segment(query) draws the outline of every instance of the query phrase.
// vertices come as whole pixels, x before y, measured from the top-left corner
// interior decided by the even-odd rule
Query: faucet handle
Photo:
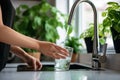
[[[100,64],[101,63],[105,63],[107,59],[106,55],[102,55],[102,57],[100,54],[99,59]]]

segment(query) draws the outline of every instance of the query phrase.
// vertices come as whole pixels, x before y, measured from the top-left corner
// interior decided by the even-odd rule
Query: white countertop
[[[62,71],[58,72],[54,71],[38,71],[34,72],[36,71],[19,72],[16,71],[16,65],[19,65],[17,64],[8,64],[7,63],[6,68],[3,69],[0,73],[0,80],[120,80],[120,72],[113,71],[107,70],[103,71],[99,71],[85,70],[76,70]]]

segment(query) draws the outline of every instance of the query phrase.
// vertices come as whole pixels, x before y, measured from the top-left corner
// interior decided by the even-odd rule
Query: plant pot
[[[87,50],[87,53],[92,53],[93,51],[93,42],[92,37],[89,37],[84,39],[85,41],[85,42]],[[103,46],[103,45],[99,43],[100,52],[102,52]],[[104,39],[106,40],[106,36]],[[100,37],[99,36],[99,38],[100,38]]]
[[[36,52],[32,53],[31,51],[31,53],[29,52],[28,54],[34,57],[39,60],[40,60],[41,53],[40,52]]]
[[[114,48],[116,53],[120,53],[120,39],[116,38],[115,40],[114,38],[115,36],[120,34],[119,32],[118,34],[118,32],[114,30],[115,29],[111,27],[111,32],[113,40]]]
[[[92,53],[93,51],[93,44],[92,37],[87,37],[89,38],[84,38],[87,50],[87,53]]]
[[[71,60],[71,62],[76,62],[78,57],[78,54],[77,53],[73,53]]]

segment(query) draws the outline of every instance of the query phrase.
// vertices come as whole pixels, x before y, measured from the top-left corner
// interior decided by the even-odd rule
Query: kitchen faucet
[[[101,68],[101,63],[99,59],[98,50],[98,39],[97,26],[97,13],[96,8],[92,2],[88,0],[76,0],[71,9],[70,14],[68,20],[68,25],[71,25],[71,23],[73,16],[74,12],[76,8],[80,3],[85,2],[90,4],[93,10],[94,14],[94,34],[93,47],[92,60],[92,67],[91,65],[92,68],[97,70]],[[68,29],[69,29],[69,28],[68,27]]]

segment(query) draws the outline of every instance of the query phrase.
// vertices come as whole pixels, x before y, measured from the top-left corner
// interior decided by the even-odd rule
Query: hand
[[[53,58],[59,59],[62,58],[66,58],[67,55],[68,57],[68,51],[65,49],[61,47],[56,45],[56,44],[48,42],[41,41],[40,44],[40,50],[39,48],[40,52],[42,52],[44,54]]]
[[[27,53],[21,48],[17,46],[11,45],[10,50],[10,51],[22,59],[27,63],[29,67],[33,68],[35,70],[41,69],[42,66],[39,60],[38,60]]]
[[[25,59],[27,60],[23,60],[28,64],[28,66],[34,69],[35,70],[40,70],[42,67],[42,65],[39,60],[30,55]]]

